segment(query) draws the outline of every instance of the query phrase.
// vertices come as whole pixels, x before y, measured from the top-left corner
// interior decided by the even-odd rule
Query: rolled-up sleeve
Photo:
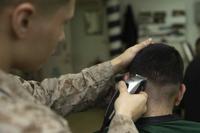
[[[138,131],[133,122],[131,119],[125,116],[119,115],[115,115],[113,118],[111,123],[109,129],[108,133],[138,133]]]

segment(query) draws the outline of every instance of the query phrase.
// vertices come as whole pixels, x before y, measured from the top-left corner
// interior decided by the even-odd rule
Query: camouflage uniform
[[[119,115],[115,115],[113,118],[113,119],[110,125],[108,133],[138,133],[138,131],[135,126],[132,120],[131,119],[124,116]]]
[[[67,122],[61,115],[64,116],[73,111],[79,110],[94,102],[97,97],[100,93],[105,92],[108,87],[108,82],[113,75],[112,67],[110,62],[106,62],[99,65],[92,67],[88,69],[84,69],[81,73],[77,74],[70,74],[64,75],[59,78],[46,79],[40,83],[35,81],[26,81],[16,76],[10,75],[0,71],[0,133],[71,133],[70,129]],[[115,117],[111,125],[110,132],[112,133],[134,131],[129,128],[134,124],[127,118],[120,116],[115,116]],[[121,124],[126,125],[129,129],[123,128]],[[53,112],[52,110],[56,111],[57,113]],[[58,112],[60,115],[57,115]]]

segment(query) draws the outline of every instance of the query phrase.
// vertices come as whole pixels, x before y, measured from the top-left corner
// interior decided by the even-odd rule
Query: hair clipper
[[[128,91],[131,94],[136,94],[140,92],[140,91],[144,91],[145,87],[145,86],[147,79],[137,74],[132,78],[129,78],[131,79],[125,81],[126,85],[127,85]],[[103,123],[100,131],[102,132],[105,128],[109,126],[111,121],[115,114],[114,105],[115,101],[119,95],[119,90],[116,90],[116,91],[111,100],[108,106],[105,114]]]

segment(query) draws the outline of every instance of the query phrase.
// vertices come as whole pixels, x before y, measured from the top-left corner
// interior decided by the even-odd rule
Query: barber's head
[[[184,93],[185,89],[184,85],[182,84],[183,76],[183,62],[181,57],[177,50],[170,46],[163,44],[159,44],[151,45],[145,48],[139,52],[133,60],[129,71],[131,76],[138,74],[148,78],[148,80],[146,88],[146,92],[148,93],[150,102],[154,103],[155,104],[166,104],[166,105],[171,107],[175,105],[178,105],[181,100]]]
[[[5,48],[6,52],[5,58],[9,59],[12,67],[15,67],[25,69],[34,69],[41,65],[53,52],[57,44],[65,39],[64,29],[64,25],[72,18],[74,11],[74,6],[75,0],[0,0],[0,43],[1,47]]]

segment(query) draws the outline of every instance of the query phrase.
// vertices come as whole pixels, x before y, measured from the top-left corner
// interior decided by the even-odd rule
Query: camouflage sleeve
[[[56,78],[46,79],[40,83],[41,82],[31,81],[25,81],[21,80],[22,85],[39,101],[43,104],[44,104],[50,107],[58,113],[64,116],[73,111],[79,110],[91,104],[95,101],[99,94],[103,93],[107,91],[109,87],[109,82],[113,74],[112,66],[110,62],[106,62],[101,64],[82,70],[82,72],[77,74],[70,74],[64,75],[59,78]]]
[[[138,133],[138,131],[135,126],[132,120],[129,118],[125,116],[119,115],[115,115],[110,125],[108,133]]]
[[[44,106],[40,104],[36,104],[32,103],[28,100],[20,99],[17,97],[12,97],[3,95],[2,97],[0,94],[0,107],[1,105],[0,112],[0,133],[71,133],[68,122],[60,116],[53,112],[47,107]]]

